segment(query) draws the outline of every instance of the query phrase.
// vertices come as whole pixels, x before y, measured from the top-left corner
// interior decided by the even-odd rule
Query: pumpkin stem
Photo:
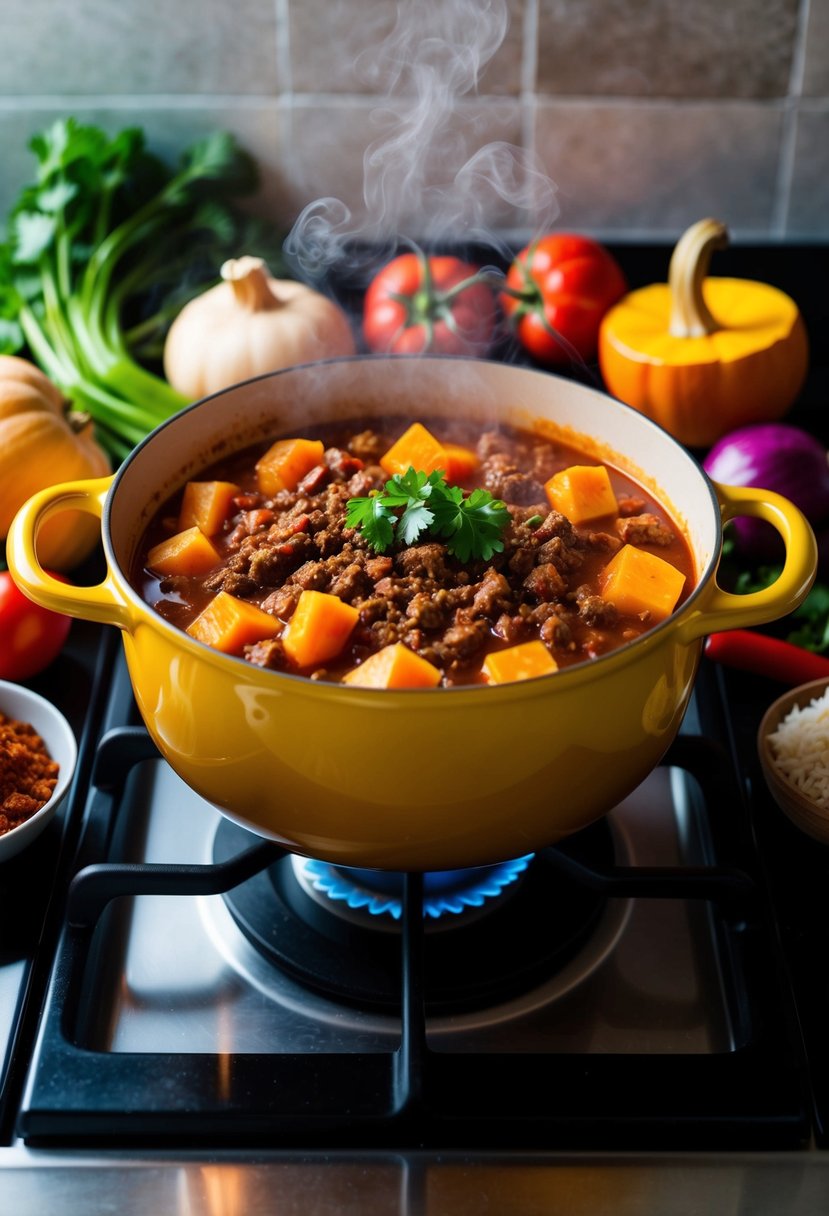
[[[89,426],[92,421],[91,413],[70,408],[64,414],[64,420],[73,434],[77,435],[81,433]]]
[[[728,234],[725,225],[716,220],[708,218],[699,221],[686,230],[675,246],[669,268],[669,283],[671,299],[670,334],[678,338],[702,337],[714,332],[722,327],[709,310],[703,296],[703,285],[713,251],[728,246]]]
[[[273,290],[267,267],[263,259],[251,256],[227,260],[220,268],[221,278],[230,284],[234,294],[235,302],[248,313],[274,309],[282,306],[282,302]]]

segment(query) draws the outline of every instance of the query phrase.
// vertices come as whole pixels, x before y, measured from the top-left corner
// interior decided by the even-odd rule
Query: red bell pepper
[[[762,675],[785,684],[792,686],[829,676],[829,658],[780,639],[749,630],[734,630],[712,634],[706,639],[705,654],[709,659],[734,668]]]

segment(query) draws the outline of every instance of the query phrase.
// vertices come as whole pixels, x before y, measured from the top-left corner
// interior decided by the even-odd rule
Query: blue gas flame
[[[483,907],[486,902],[498,896],[526,870],[534,854],[530,853],[516,859],[491,865],[465,869],[428,872],[424,874],[424,917],[435,920],[446,915],[457,915],[469,909]],[[398,921],[402,914],[403,874],[339,866],[307,858],[302,864],[302,875],[316,890],[325,894],[332,900],[344,902],[348,908],[364,910],[373,916],[389,916]]]

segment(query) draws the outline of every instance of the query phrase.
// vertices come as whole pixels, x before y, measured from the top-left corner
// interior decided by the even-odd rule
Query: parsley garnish
[[[501,537],[511,517],[505,504],[480,487],[466,495],[460,487],[447,485],[443,473],[439,471],[427,474],[410,466],[405,474],[395,474],[385,485],[383,490],[365,497],[351,498],[347,504],[346,522],[348,527],[359,529],[369,545],[378,552],[384,552],[396,538],[409,545],[425,534],[445,538],[448,551],[465,563],[472,558],[487,560],[504,547]]]

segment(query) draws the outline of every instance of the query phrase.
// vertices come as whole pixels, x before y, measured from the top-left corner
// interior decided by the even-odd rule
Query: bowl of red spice
[[[77,746],[75,736],[66,718],[45,698],[21,685],[0,680],[0,863],[14,857],[40,834],[54,815],[70,784],[77,760]]]

